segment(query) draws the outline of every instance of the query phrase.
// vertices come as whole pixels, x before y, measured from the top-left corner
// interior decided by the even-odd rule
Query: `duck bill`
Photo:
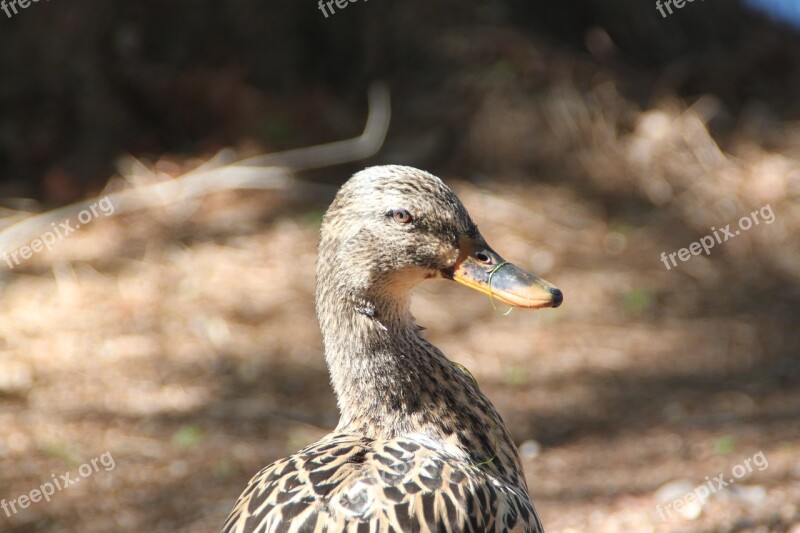
[[[460,255],[453,267],[442,272],[445,277],[490,296],[509,305],[516,307],[536,309],[550,307],[558,307],[563,301],[562,292],[552,284],[506,261],[481,240],[476,239],[462,238],[460,242]]]

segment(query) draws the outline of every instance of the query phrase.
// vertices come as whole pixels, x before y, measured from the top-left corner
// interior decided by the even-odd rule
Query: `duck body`
[[[500,415],[465,368],[452,362],[423,337],[410,312],[411,289],[426,278],[451,278],[513,305],[533,308],[558,306],[562,294],[551,285],[502,260],[485,242],[459,200],[439,178],[410,167],[385,166],[370,168],[355,175],[341,189],[323,220],[317,263],[317,308],[331,380],[342,416],[336,429],[314,444],[261,470],[248,484],[225,523],[222,532],[375,532],[402,531],[543,532],[542,526],[531,501],[517,450]]]
[[[479,467],[459,460],[416,439],[407,436],[378,441],[347,433],[332,433],[305,449],[262,470],[251,482],[240,503],[241,511],[229,518],[225,531],[324,532],[452,531],[491,532],[512,531],[537,532],[543,531],[527,492],[504,483]]]

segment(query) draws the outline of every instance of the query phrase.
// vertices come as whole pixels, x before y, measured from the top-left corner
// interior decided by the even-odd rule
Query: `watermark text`
[[[8,18],[12,18],[13,15],[17,15],[19,12],[18,8],[21,9],[25,9],[29,7],[32,3],[36,3],[40,0],[0,0],[0,7]],[[45,0],[49,2],[51,0]]]
[[[90,462],[82,464],[77,471],[77,475],[73,476],[70,472],[61,475],[51,474],[51,480],[44,482],[37,488],[33,489],[27,493],[10,500],[0,499],[0,508],[8,518],[33,504],[43,501],[49,502],[56,492],[63,490],[100,471],[101,465],[105,472],[113,470],[116,465],[113,457],[110,452],[106,452],[97,457],[93,458]]]
[[[725,475],[721,473],[713,478],[706,476],[705,481],[683,496],[665,504],[660,504],[655,507],[658,515],[663,522],[674,517],[673,513],[679,514],[684,507],[695,504],[703,505],[709,497],[726,488],[753,471],[754,466],[761,472],[770,466],[762,450],[751,457],[746,459],[740,464],[735,465],[731,470],[731,477],[725,479]]]
[[[676,9],[680,9],[685,6],[687,2],[690,3],[694,2],[696,0],[664,0],[662,3],[662,0],[656,0],[656,6],[657,10],[662,14],[662,18],[666,18],[669,13],[669,15],[673,14],[673,5]]]
[[[738,229],[731,229],[731,224],[727,224],[725,227],[718,229],[712,226],[710,234],[703,237],[698,241],[693,243],[687,248],[683,248],[675,252],[668,254],[662,251],[661,260],[668,271],[677,266],[676,255],[679,260],[686,263],[692,256],[699,255],[702,251],[708,256],[716,244],[721,244],[741,234],[742,231],[746,231],[753,227],[760,224],[759,215],[765,224],[772,224],[775,220],[775,216],[771,207],[768,203],[767,205],[741,218],[738,222]]]
[[[51,222],[51,230],[47,231],[34,240],[28,245],[23,246],[16,250],[3,253],[3,259],[11,270],[20,265],[22,261],[29,259],[36,253],[42,252],[45,248],[49,251],[57,241],[68,236],[100,215],[109,216],[113,214],[115,209],[108,196],[106,196],[80,212],[77,216],[77,222],[73,222],[69,219],[59,223]]]

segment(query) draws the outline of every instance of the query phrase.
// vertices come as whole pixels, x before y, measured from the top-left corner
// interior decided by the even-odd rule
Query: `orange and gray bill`
[[[563,300],[563,293],[552,284],[504,260],[481,239],[462,237],[460,241],[460,254],[454,266],[443,272],[444,276],[490,296],[511,306],[534,309],[560,306]]]

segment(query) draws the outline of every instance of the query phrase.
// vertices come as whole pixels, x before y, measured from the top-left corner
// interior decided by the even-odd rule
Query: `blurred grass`
[[[180,450],[188,450],[196,447],[203,441],[203,433],[198,427],[192,426],[185,426],[177,430],[171,439],[173,446]]]

